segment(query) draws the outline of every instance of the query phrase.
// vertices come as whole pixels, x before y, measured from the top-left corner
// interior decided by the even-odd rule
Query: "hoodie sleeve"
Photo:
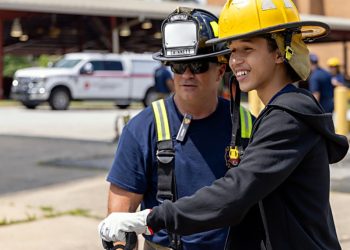
[[[147,219],[147,224],[155,231],[163,229],[183,235],[186,235],[221,227],[237,225],[251,207],[270,193],[277,187],[287,178],[303,159],[305,155],[317,141],[317,137],[313,131],[307,126],[285,111],[273,109],[261,120],[259,127],[256,131],[249,146],[247,148],[243,159],[238,167],[230,169],[225,176],[215,181],[211,186],[200,189],[194,195],[180,199],[174,203],[166,201],[161,205],[154,208]]]

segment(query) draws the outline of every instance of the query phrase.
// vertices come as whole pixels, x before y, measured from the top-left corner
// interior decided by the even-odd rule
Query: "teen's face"
[[[225,71],[225,65],[214,63],[210,63],[209,68],[206,72],[202,73],[195,74],[187,67],[184,73],[180,74],[174,73],[174,87],[176,96],[184,101],[202,102],[214,97],[217,98],[218,89],[220,82]]]
[[[268,85],[273,77],[276,66],[277,60],[280,56],[278,55],[277,51],[271,52],[269,50],[267,40],[263,38],[255,37],[255,38],[232,41],[229,46],[232,52],[231,53],[229,64],[239,83],[241,89],[245,92],[247,92],[254,89],[258,90],[263,87]]]

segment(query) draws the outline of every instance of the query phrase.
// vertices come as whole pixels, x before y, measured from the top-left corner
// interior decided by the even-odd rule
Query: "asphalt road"
[[[75,140],[48,138],[41,138],[21,136],[12,136],[0,135],[0,194],[2,194],[19,191],[42,187],[48,185],[56,184],[81,178],[91,177],[105,173],[112,163],[115,146],[109,143]],[[82,164],[78,164],[83,161],[95,160],[97,158],[101,160],[101,164],[91,164],[87,167]],[[61,164],[55,164],[55,162],[61,162]]]
[[[89,110],[78,109],[59,112],[50,110],[44,107],[37,110],[28,110],[22,107],[7,107],[0,109],[1,124],[0,129],[0,194],[36,188],[68,181],[105,174],[111,166],[116,145],[113,141],[115,134],[115,123],[117,116],[128,115],[133,115],[140,111],[139,109],[123,110],[114,109],[102,110],[89,109]],[[350,192],[350,156],[347,156],[344,160],[337,164],[331,166],[331,187],[333,191]]]

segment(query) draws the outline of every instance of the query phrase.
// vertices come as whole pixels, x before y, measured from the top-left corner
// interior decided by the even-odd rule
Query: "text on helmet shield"
[[[188,15],[186,14],[177,14],[179,15],[175,15],[170,18],[170,21],[185,20],[189,19],[188,18]]]
[[[169,56],[178,56],[191,55],[195,55],[195,50],[192,48],[182,48],[184,49],[178,48],[180,49],[167,49],[166,51],[166,55]]]

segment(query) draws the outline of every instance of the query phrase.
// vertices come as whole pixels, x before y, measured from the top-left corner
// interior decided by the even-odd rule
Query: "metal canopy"
[[[220,12],[222,6],[204,6],[188,1],[175,1],[147,0],[73,0],[15,0],[0,0],[0,9],[6,10],[29,11],[35,12],[58,13],[84,15],[107,16],[130,17],[137,17],[141,15],[148,18],[163,19],[172,11],[180,5],[184,5],[191,7],[204,8],[216,14]]]
[[[143,0],[50,0],[0,0],[0,14],[4,22],[4,53],[21,54],[32,54],[37,55],[45,53],[52,54],[62,54],[67,52],[91,49],[112,51],[111,24],[110,17],[115,17],[117,28],[124,22],[132,25],[132,35],[129,37],[120,37],[119,40],[120,51],[132,51],[136,52],[149,51],[156,51],[160,49],[161,41],[152,37],[155,32],[160,31],[161,21],[176,8],[181,5],[190,7],[206,9],[219,16],[222,6],[204,5],[197,4],[186,0],[179,1]],[[350,41],[350,19],[343,18],[301,14],[301,19],[306,21],[311,20],[321,21],[329,24],[332,30],[328,37],[317,40],[315,42],[323,42]],[[20,42],[17,40],[9,37],[9,30],[16,13],[23,19],[23,25],[30,34],[30,39],[26,42]],[[39,25],[44,32],[49,32],[51,23],[50,19],[53,15],[57,15],[57,26],[62,31],[59,37],[53,38],[47,35],[36,35]],[[152,20],[154,27],[148,31],[141,29],[140,25],[141,21],[146,18]]]
[[[195,8],[207,8],[207,6],[200,5],[189,1],[173,2],[175,1],[145,0],[93,0],[49,0],[0,0],[0,14],[3,18],[4,22],[4,53],[19,54],[31,54],[38,55],[43,53],[54,54],[63,54],[71,51],[88,50],[104,50],[111,51],[113,47],[111,33],[111,22],[110,17],[116,17],[116,28],[120,28],[123,23],[127,23],[132,28],[132,35],[128,37],[119,37],[118,45],[121,51],[129,51],[138,52],[159,50],[161,46],[161,40],[153,37],[154,33],[160,30],[162,20],[170,13],[180,5],[184,5]],[[22,24],[30,34],[30,39],[26,42],[20,42],[9,37],[9,30],[13,20],[17,16],[13,13],[17,13],[21,19]],[[54,39],[44,34],[40,36],[35,34],[39,26],[47,33],[50,27],[46,27],[51,24],[50,17],[53,13],[57,15],[57,24],[62,32],[61,36]],[[143,19],[151,19],[154,27],[150,30],[144,30],[139,26]],[[214,13],[219,13],[221,6],[210,6],[209,9]],[[75,32],[79,34],[71,34]]]
[[[10,32],[13,21],[8,19],[3,22],[3,52],[6,54],[27,55],[56,54],[64,54],[69,52],[84,51],[113,51],[113,46],[111,20],[109,17],[79,15],[56,14],[46,13],[20,13],[20,21],[23,31],[30,39],[24,42],[10,36]],[[160,30],[161,20],[156,20],[152,19],[152,28],[147,30],[142,29],[142,20],[138,18],[120,18],[116,18],[116,28],[120,28],[123,24],[127,24],[130,28],[131,32],[131,36],[118,38],[120,52],[126,51],[142,53],[143,52],[150,52],[159,51],[161,44],[161,40],[154,37],[154,34]]]
[[[200,5],[187,0],[178,1],[146,0],[73,0],[4,0],[0,0],[0,10],[6,10],[31,12],[65,14],[103,16],[126,17],[139,17],[156,19],[160,20],[165,18],[168,14],[180,5],[184,5],[190,7],[204,8],[212,12],[217,15],[220,13],[222,6],[210,5]],[[332,33],[330,37],[320,41],[339,41],[350,40],[350,35],[345,33],[350,33],[350,19],[346,18],[331,17],[325,16],[301,14],[300,16],[302,20],[315,20],[324,22],[330,25],[332,29]]]

